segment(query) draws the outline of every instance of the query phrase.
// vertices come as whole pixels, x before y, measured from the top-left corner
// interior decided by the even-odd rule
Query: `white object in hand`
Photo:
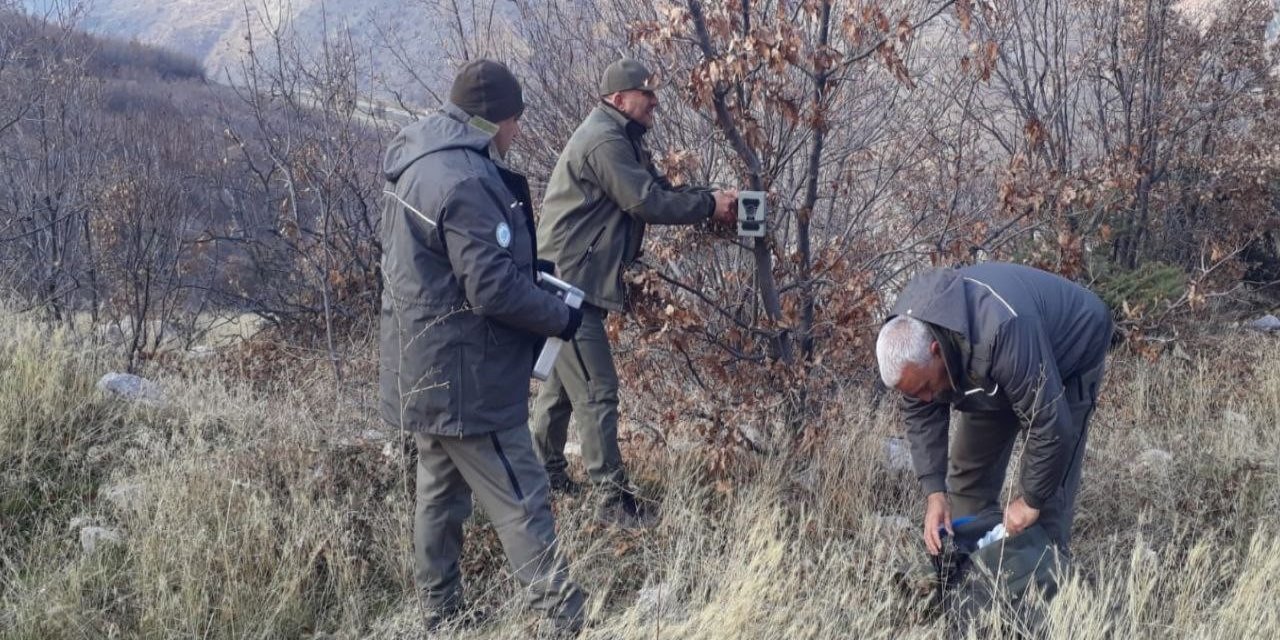
[[[766,233],[766,193],[761,191],[738,191],[738,235],[744,237],[764,237]]]
[[[1007,534],[1003,524],[1002,523],[996,525],[979,540],[978,547],[980,549],[1005,538]]]
[[[557,295],[561,297],[565,304],[579,310],[584,299],[583,291],[545,272],[538,272],[538,279],[540,283],[556,291]],[[559,337],[552,337],[547,339],[534,367],[533,376],[540,381],[547,380],[553,369],[563,342]]]

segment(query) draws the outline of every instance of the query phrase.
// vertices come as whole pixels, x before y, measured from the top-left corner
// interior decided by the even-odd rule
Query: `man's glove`
[[[550,261],[543,259],[537,259],[535,267],[537,271],[549,274],[555,277],[556,273],[556,264]]]
[[[580,309],[569,307],[570,317],[567,325],[563,331],[556,336],[566,342],[571,341],[581,325],[583,317],[583,313]]]

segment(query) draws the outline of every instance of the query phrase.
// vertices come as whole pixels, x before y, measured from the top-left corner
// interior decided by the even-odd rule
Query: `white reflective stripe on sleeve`
[[[991,287],[985,283],[970,277],[964,277],[966,281],[972,282],[985,288],[998,300],[1002,303],[1015,318],[1019,316],[1017,313],[1007,301],[1002,297]]]
[[[428,218],[427,216],[404,200],[397,194],[393,191],[389,190],[384,190],[383,193],[390,196],[407,209],[429,224],[434,228],[438,226],[436,222]]]

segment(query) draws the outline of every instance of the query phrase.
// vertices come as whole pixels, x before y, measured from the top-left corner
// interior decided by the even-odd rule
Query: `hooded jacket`
[[[1093,292],[1056,275],[1019,264],[989,263],[955,269],[934,269],[913,279],[899,296],[889,318],[904,314],[927,323],[941,347],[953,390],[926,403],[903,395],[902,402],[915,469],[926,494],[945,490],[950,411],[1013,411],[1029,430],[1020,481],[1023,496],[1030,507],[1041,508],[1060,486],[1071,453],[1065,447],[1078,439],[1064,383],[1101,367],[1110,343],[1112,328],[1110,310]]]
[[[692,224],[708,219],[714,214],[715,202],[709,189],[684,186],[675,188],[653,165],[650,155],[641,142],[646,129],[608,104],[597,106],[575,131],[562,152],[548,182],[537,233],[539,251],[559,268],[563,279],[583,290],[588,303],[608,310],[624,311],[626,307],[622,271],[640,256],[646,224]]]
[[[527,426],[529,379],[541,340],[562,333],[570,323],[570,310],[558,297],[537,287],[535,277],[536,249],[527,180],[490,156],[491,134],[469,123],[470,117],[456,106],[446,105],[442,110],[406,127],[390,143],[383,167],[387,181],[382,215],[383,277],[380,341],[380,388],[383,419],[410,431],[443,436],[468,436]]]

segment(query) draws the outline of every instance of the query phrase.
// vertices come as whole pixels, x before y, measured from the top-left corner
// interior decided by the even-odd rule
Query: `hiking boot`
[[[574,481],[566,469],[547,469],[547,474],[551,492],[558,495],[575,496],[581,492],[581,485]]]
[[[634,492],[629,489],[611,491],[601,498],[596,507],[596,519],[602,523],[623,528],[642,528],[652,524],[652,516],[644,506],[637,500]]]
[[[578,637],[581,633],[585,622],[583,617],[580,613],[572,616],[554,616],[541,619],[535,627],[533,637],[539,640],[569,640]]]
[[[435,633],[445,631],[456,631],[476,628],[484,624],[488,618],[488,612],[483,609],[473,607],[465,609],[455,608],[447,610],[441,609],[430,609],[424,613],[423,619],[425,630],[429,633]]]

